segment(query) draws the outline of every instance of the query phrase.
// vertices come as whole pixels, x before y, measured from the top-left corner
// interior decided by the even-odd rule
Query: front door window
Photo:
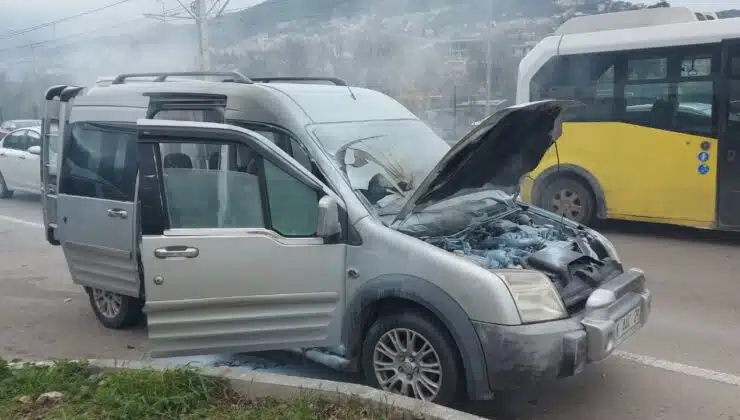
[[[316,232],[318,203],[319,199],[318,193],[244,145],[204,143],[161,143],[160,148],[165,200],[171,229],[268,228],[286,237],[314,237]]]

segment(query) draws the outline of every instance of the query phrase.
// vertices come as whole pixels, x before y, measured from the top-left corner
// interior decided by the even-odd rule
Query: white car
[[[42,127],[27,127],[14,130],[7,134],[0,142],[0,198],[11,198],[16,190],[39,195],[41,186],[40,179],[41,128]],[[52,141],[50,145],[50,151],[51,173],[56,171],[56,142]]]

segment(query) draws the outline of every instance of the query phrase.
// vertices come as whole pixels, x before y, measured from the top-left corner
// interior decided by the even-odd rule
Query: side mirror
[[[339,206],[335,198],[328,196],[323,196],[318,203],[318,215],[317,236],[324,238],[329,238],[340,233],[341,233],[341,224],[339,218]]]
[[[36,155],[40,155],[41,153],[41,147],[37,145],[34,145],[27,149],[27,152]]]

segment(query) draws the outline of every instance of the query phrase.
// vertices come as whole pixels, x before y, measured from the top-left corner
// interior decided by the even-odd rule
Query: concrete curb
[[[372,407],[385,411],[391,410],[403,414],[405,418],[431,420],[484,420],[484,418],[435,404],[385,392],[368,386],[324,380],[296,377],[272,373],[255,371],[243,372],[237,368],[221,367],[209,367],[193,366],[197,371],[205,376],[222,378],[228,381],[234,390],[248,398],[262,398],[266,397],[283,398],[290,398],[306,392],[334,400],[344,398],[355,398]],[[87,361],[91,366],[110,371],[123,370],[141,370],[145,369],[164,370],[178,368],[184,365],[157,361],[136,361],[105,359],[91,359]],[[51,361],[27,362],[36,365],[51,365]],[[10,365],[22,365],[24,361]]]

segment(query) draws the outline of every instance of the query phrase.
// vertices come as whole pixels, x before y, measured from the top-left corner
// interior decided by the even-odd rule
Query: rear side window
[[[153,119],[164,120],[189,121],[204,122],[223,123],[224,121],[223,113],[219,110],[215,109],[196,109],[192,110],[174,109],[163,109],[154,114]]]
[[[60,194],[119,201],[134,201],[137,167],[137,136],[135,128],[105,124],[78,122],[71,125],[62,164],[60,187]]]
[[[20,150],[26,150],[26,130],[19,130],[8,135],[4,138],[3,143],[3,147],[7,149]]]

